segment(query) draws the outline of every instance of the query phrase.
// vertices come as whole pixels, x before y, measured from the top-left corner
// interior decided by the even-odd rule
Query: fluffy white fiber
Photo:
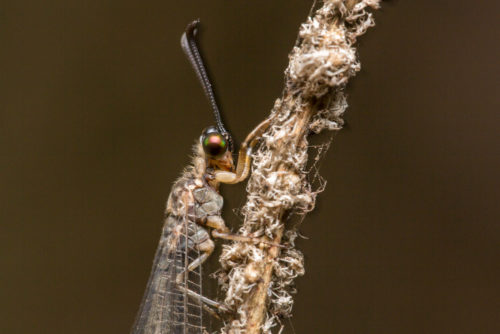
[[[276,101],[272,113],[273,121],[271,127],[264,133],[260,146],[253,156],[253,170],[247,186],[247,201],[241,210],[245,222],[238,233],[249,236],[265,236],[271,240],[277,240],[288,247],[280,250],[275,257],[269,254],[269,246],[238,242],[224,246],[220,261],[223,269],[218,273],[219,283],[226,294],[225,305],[236,313],[228,319],[221,333],[254,333],[249,327],[253,312],[261,312],[255,305],[255,292],[259,284],[265,284],[266,271],[270,273],[270,279],[265,289],[265,309],[259,326],[262,333],[272,333],[274,328],[278,332],[280,319],[291,316],[294,290],[293,283],[296,277],[305,274],[303,254],[294,247],[295,231],[286,227],[287,222],[293,214],[304,214],[314,208],[316,195],[323,189],[313,189],[308,179],[308,148],[307,135],[311,132],[319,133],[323,130],[339,130],[342,126],[342,116],[347,106],[344,88],[347,82],[361,67],[353,44],[374,22],[368,7],[378,8],[379,0],[342,1],[338,0],[327,0],[322,2],[321,7],[299,28],[300,43],[291,51],[289,65],[285,72],[285,88],[283,96]]]

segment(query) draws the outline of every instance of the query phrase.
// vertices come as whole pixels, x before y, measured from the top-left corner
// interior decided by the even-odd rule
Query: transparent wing
[[[200,295],[202,283],[201,278],[201,265],[189,272],[186,271],[188,265],[199,256],[199,252],[195,247],[192,237],[197,229],[197,225],[187,219],[168,216],[163,227],[162,233],[153,264],[152,270],[142,302],[135,322],[131,334],[200,334],[204,332],[202,325],[202,307],[200,301],[187,297],[186,288]],[[179,276],[179,283],[175,282]]]

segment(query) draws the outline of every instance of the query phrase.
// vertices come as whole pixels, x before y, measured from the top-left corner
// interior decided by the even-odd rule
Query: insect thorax
[[[166,214],[179,217],[188,216],[192,218],[196,221],[203,221],[208,216],[221,214],[223,203],[223,197],[208,182],[204,181],[188,172],[175,182],[167,202]]]
[[[196,203],[195,208],[195,214],[197,218],[202,220],[208,216],[216,215],[220,215],[223,204],[223,197],[219,193],[209,186],[205,185],[204,187],[198,188],[193,191],[193,195],[195,199]]]

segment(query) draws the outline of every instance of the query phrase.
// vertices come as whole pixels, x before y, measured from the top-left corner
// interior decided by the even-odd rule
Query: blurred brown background
[[[148,276],[161,225],[164,206],[171,185],[188,161],[191,145],[213,118],[200,87],[179,46],[179,37],[189,20],[202,18],[201,42],[229,128],[240,141],[269,111],[282,87],[282,73],[299,24],[304,20],[311,1],[300,0],[246,1],[48,1],[4,0],[0,4],[0,333],[127,333],[133,321]],[[296,333],[500,333],[500,234],[497,175],[500,157],[498,141],[499,102],[498,1],[435,1],[387,1],[376,15],[378,25],[362,38],[359,50],[363,69],[349,87],[348,127],[338,134],[321,170],[329,185],[319,199],[317,210],[302,224],[301,233],[310,239],[299,242],[306,256],[307,275],[298,281],[298,294],[292,322]],[[243,185],[225,187],[227,222],[235,228],[239,222],[231,209],[243,204]]]

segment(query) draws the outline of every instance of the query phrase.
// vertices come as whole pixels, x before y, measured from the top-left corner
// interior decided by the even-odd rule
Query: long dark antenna
[[[217,126],[222,135],[226,137],[228,141],[230,151],[233,152],[233,143],[232,138],[229,133],[225,128],[222,122],[220,112],[216,102],[214,93],[199,51],[196,41],[197,26],[200,21],[198,19],[188,24],[181,38],[181,46],[197,75],[212,108],[215,118]]]

